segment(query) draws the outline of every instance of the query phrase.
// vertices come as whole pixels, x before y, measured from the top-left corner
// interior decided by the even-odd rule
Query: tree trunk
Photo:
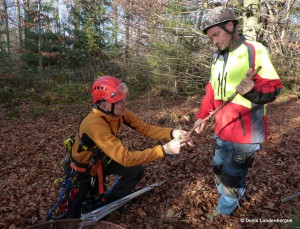
[[[199,29],[201,28],[201,24],[204,11],[204,10],[208,8],[208,5],[207,0],[203,1],[202,2],[203,6],[202,10],[199,11],[198,20],[198,22],[196,28]]]
[[[258,0],[244,0],[244,7],[246,10],[246,12],[244,12],[243,19],[243,34],[249,37],[254,40],[258,40],[257,39],[258,32],[260,28],[259,17],[259,7],[260,1]]]
[[[126,29],[125,36],[126,37],[125,40],[126,38],[125,43],[125,53],[124,51],[125,62],[127,62],[129,55],[129,50],[130,34],[130,17],[128,12],[126,12],[125,21],[126,19],[125,25]]]
[[[287,10],[286,15],[284,19],[284,22],[287,26],[289,18],[290,14],[291,4],[292,6],[291,1],[292,0],[287,0],[287,8],[286,8]],[[284,39],[286,35],[286,31],[287,27],[284,27],[281,34],[281,40],[285,40]]]
[[[42,34],[41,23],[41,1],[39,0],[38,3],[38,15],[39,13],[38,18],[39,18],[38,27],[38,46],[39,62],[39,71],[41,74],[42,67],[43,69],[42,62],[42,55],[41,51],[42,39],[41,32]]]
[[[26,24],[29,20],[30,10],[30,0],[25,0],[24,3],[24,13],[25,19],[24,34],[24,40],[22,41],[26,42],[28,38],[28,32],[30,29],[28,25]]]
[[[5,49],[8,55],[9,61],[11,58],[10,40],[9,26],[8,19],[9,21],[8,16],[8,9],[7,5],[6,0],[2,0],[3,5],[4,9],[4,27],[5,37],[6,45],[6,49]]]
[[[54,18],[53,22],[54,30],[56,34],[61,34],[61,30],[60,15],[59,16],[60,9],[60,5],[59,0],[55,1],[57,2],[57,6],[54,10]]]
[[[16,0],[16,9],[18,20],[18,33],[19,47],[23,46],[22,45],[23,38],[22,27],[21,16],[20,7],[19,0]]]
[[[80,32],[81,28],[80,24],[81,20],[80,18],[81,12],[80,14],[81,8],[81,2],[77,0],[75,0],[74,3],[74,7],[78,15],[77,14],[74,18],[73,24],[74,28],[74,33],[73,37],[74,41],[74,47],[76,48],[80,48],[80,44],[76,41],[80,39]]]
[[[113,16],[114,14],[113,21],[113,35],[112,35],[113,37],[112,38],[115,45],[117,44],[118,40],[118,27],[119,19],[118,10],[118,6],[114,4],[113,3],[112,9],[113,7]]]

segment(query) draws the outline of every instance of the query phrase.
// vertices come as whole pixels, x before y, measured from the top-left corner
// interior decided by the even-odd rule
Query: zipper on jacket
[[[243,134],[245,137],[246,133],[244,123],[242,119],[242,115],[239,111],[239,116],[238,117],[241,124]]]

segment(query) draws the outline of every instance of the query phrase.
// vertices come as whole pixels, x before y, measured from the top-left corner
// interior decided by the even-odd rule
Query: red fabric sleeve
[[[274,101],[279,93],[280,93],[280,89],[282,88],[282,84],[280,80],[281,79],[271,79],[261,78],[260,76],[256,75],[253,79],[255,83],[255,85],[253,89],[248,93],[244,95],[245,98],[252,102],[256,104],[265,104]]]
[[[281,79],[266,79],[261,77],[257,74],[253,79],[255,83],[254,90],[255,90],[261,93],[267,93],[274,92],[276,89],[281,88],[282,88],[282,84],[280,80]]]
[[[214,92],[211,83],[209,82],[205,88],[206,89],[206,93],[205,96],[204,96],[199,109],[196,115],[195,119],[203,119],[207,117],[212,110],[214,110]]]

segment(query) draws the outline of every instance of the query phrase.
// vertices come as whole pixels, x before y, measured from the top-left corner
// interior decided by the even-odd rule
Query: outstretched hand
[[[203,119],[197,119],[194,124],[194,127],[192,128],[195,128],[196,133],[201,134],[203,131],[206,125],[206,121],[203,121]]]
[[[190,147],[194,147],[194,144],[191,138],[187,133],[186,131],[178,129],[174,129],[172,130],[172,134],[174,138],[174,139],[182,141],[181,142],[181,147],[183,147],[187,145],[192,146]]]
[[[164,153],[170,155],[179,154],[181,145],[180,140],[173,139],[172,141],[171,139],[171,141],[167,143],[162,146],[163,148]]]

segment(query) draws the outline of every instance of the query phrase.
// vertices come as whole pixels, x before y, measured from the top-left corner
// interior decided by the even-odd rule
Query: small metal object
[[[296,193],[292,195],[286,197],[282,199],[281,198],[281,202],[283,202],[283,203],[295,198],[299,196],[300,196],[300,192],[299,192],[297,193]]]
[[[95,177],[91,177],[91,187],[94,188],[96,180]]]
[[[167,181],[167,180],[164,181],[155,183],[135,192],[115,201],[101,207],[95,210],[88,213],[81,214],[81,218],[83,222],[80,223],[80,228],[82,228],[85,226],[94,224],[113,211],[117,209],[133,199],[161,185]]]

